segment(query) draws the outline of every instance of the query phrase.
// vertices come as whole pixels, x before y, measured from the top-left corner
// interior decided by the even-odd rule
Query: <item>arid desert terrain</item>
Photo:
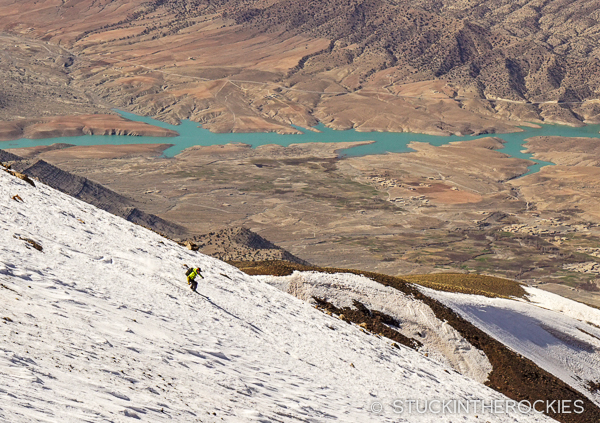
[[[187,118],[214,132],[264,132],[293,133],[320,123],[338,130],[415,132],[430,134],[490,134],[487,138],[438,147],[423,143],[411,143],[412,152],[341,158],[337,152],[344,144],[267,145],[254,149],[242,144],[191,148],[171,159],[160,156],[168,144],[96,146],[59,145],[10,150],[32,161],[40,159],[97,182],[131,199],[140,208],[185,228],[185,237],[200,239],[210,232],[245,227],[314,265],[365,269],[394,275],[436,272],[482,272],[529,282],[598,305],[596,280],[600,272],[600,255],[598,187],[600,151],[597,138],[533,137],[524,146],[535,158],[556,164],[524,177],[529,161],[503,155],[497,134],[518,131],[518,126],[551,123],[578,126],[600,122],[600,15],[595,1],[436,1],[337,1],[332,2],[185,0],[149,1],[0,1],[0,140],[94,134],[176,136],[176,132],[118,117],[115,107],[175,124]]]

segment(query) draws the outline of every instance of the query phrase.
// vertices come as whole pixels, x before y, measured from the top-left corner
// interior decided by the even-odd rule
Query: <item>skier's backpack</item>
[[[188,276],[193,272],[193,268],[188,268],[186,272],[186,276]]]

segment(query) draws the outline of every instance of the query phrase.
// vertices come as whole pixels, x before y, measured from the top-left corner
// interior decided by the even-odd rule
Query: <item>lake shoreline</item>
[[[180,125],[174,125],[120,110],[115,110],[119,115],[120,122],[166,132],[170,136],[84,135],[38,139],[28,139],[24,138],[3,142],[3,149],[11,149],[46,146],[63,143],[81,146],[152,144],[171,144],[161,154],[167,158],[174,157],[190,147],[236,144],[240,143],[248,145],[252,148],[271,144],[286,147],[297,144],[356,142],[360,143],[349,148],[345,147],[336,150],[339,157],[352,157],[390,153],[403,153],[413,151],[410,147],[411,143],[426,143],[437,147],[454,143],[489,138],[500,139],[504,145],[498,151],[512,157],[534,161],[528,172],[521,176],[537,172],[543,167],[554,163],[537,161],[525,146],[527,139],[540,136],[552,136],[600,138],[600,125],[589,125],[582,127],[525,123],[519,132],[496,134],[486,134],[459,136],[455,135],[433,135],[413,133],[377,132],[364,132],[353,130],[340,131],[326,127],[322,123],[310,129],[296,127],[302,134],[281,134],[272,132],[232,133],[215,133],[203,128],[196,122],[182,121]],[[180,135],[173,136],[174,132]]]

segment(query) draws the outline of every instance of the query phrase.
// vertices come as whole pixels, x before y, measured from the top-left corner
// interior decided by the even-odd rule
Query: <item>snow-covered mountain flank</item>
[[[589,388],[590,384],[600,380],[600,311],[539,289],[527,287],[529,302],[497,298],[484,298],[457,293],[441,292],[426,288],[420,288],[427,294],[456,310],[465,318],[514,350],[533,361],[539,366],[569,384],[598,405],[600,401],[600,392]]]
[[[283,291],[218,260],[186,249],[152,232],[38,183],[33,185],[0,170],[0,337],[0,420],[10,422],[54,421],[75,422],[121,421],[242,422],[322,422],[401,422],[459,421],[464,422],[534,422],[553,421],[542,414],[516,406],[515,402],[482,384],[487,366],[485,357],[450,330],[436,338],[440,343],[453,337],[469,353],[451,354],[434,342],[429,345],[430,357],[344,322]],[[197,293],[191,292],[185,283],[183,264],[201,266],[203,277]],[[345,280],[377,292],[373,282],[338,275],[333,282]],[[312,280],[331,286],[331,275],[314,274]],[[430,333],[438,331],[438,322],[430,321],[427,326]],[[433,319],[426,309],[415,309],[417,314]],[[396,296],[395,301],[408,307],[406,300]]]
[[[455,311],[468,322],[516,352],[518,357],[525,357],[537,366],[558,378],[587,398],[596,405],[600,404],[600,391],[596,387],[600,378],[600,310],[533,287],[523,287],[527,293],[526,299],[490,298],[478,295],[438,291],[424,287],[418,287],[418,291],[436,300]],[[282,277],[267,275],[259,278],[301,299],[326,298],[337,307],[350,307],[356,300],[370,309],[384,312],[403,324],[398,330],[407,336],[419,339],[423,343],[419,351],[471,378],[485,382],[493,368],[484,353],[472,345],[446,321],[438,318],[429,306],[388,286],[384,286],[362,275],[350,274],[328,274],[306,271],[294,271],[292,275]],[[516,378],[507,375],[513,384],[518,382]],[[511,363],[510,367],[517,367],[517,363]],[[585,421],[596,421],[591,417]]]

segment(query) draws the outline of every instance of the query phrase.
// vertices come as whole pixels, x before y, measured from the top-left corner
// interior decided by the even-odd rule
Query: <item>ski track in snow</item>
[[[529,301],[486,297],[437,291],[423,287],[418,287],[423,293],[438,300],[487,333],[523,356],[531,360],[541,368],[556,376],[600,406],[600,393],[591,393],[585,386],[588,381],[600,381],[600,310],[533,287],[525,287]]]
[[[0,170],[0,351],[0,420],[10,422],[127,422],[131,421],[274,422],[405,422],[481,422],[474,414],[453,415],[370,413],[369,404],[380,400],[386,407],[392,399],[418,398],[505,400],[504,396],[409,349],[390,347],[390,341],[361,333],[359,328],[317,311],[308,304],[255,279],[218,260],[188,250],[156,234],[72,198],[37,182],[36,188]],[[205,278],[199,281],[199,291],[210,299],[191,292],[185,283],[183,264],[201,266]],[[486,414],[489,422],[523,422],[552,421],[541,415]],[[14,236],[33,239],[43,247],[42,253]],[[17,193],[25,202],[21,203],[10,199]]]

